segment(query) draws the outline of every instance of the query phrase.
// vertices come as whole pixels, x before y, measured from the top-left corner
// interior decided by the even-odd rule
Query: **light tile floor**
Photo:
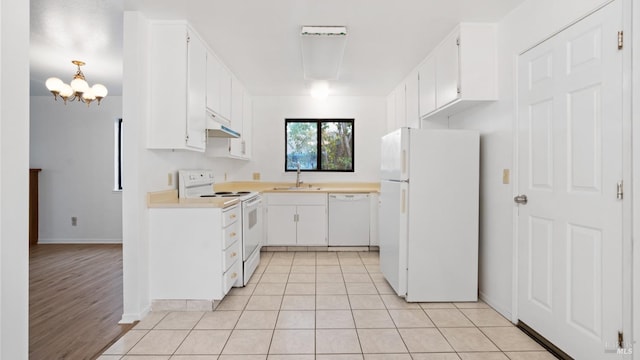
[[[485,303],[408,303],[394,294],[380,272],[378,252],[263,252],[260,266],[247,286],[243,288],[234,288],[214,312],[152,312],[104,353],[99,360],[229,360],[234,359],[255,360],[459,360],[546,360],[555,358]]]

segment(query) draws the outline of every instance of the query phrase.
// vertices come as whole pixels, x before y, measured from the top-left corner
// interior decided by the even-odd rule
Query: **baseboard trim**
[[[479,297],[480,299],[507,319],[512,319],[511,315],[512,317],[511,311],[506,308],[507,307],[502,306],[484,293],[485,292],[479,291]]]
[[[559,348],[549,341],[543,336],[530,327],[522,321],[518,320],[517,327],[526,334],[550,352],[559,359],[564,360],[575,360]]]
[[[148,315],[150,311],[150,307],[147,307],[144,309],[139,313],[125,313],[123,314],[121,320],[117,323],[122,324],[132,324],[143,319],[144,317]]]
[[[122,244],[122,239],[38,239],[38,244]]]

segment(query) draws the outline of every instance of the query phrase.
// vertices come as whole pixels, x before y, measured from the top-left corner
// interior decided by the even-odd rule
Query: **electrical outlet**
[[[260,180],[260,175],[262,175],[258,172],[254,172],[253,175],[253,180],[258,181]]]
[[[504,184],[509,184],[510,182],[510,169],[503,169],[502,182]]]
[[[173,175],[172,173],[168,173],[168,186],[172,186],[173,184]]]
[[[73,216],[75,217],[71,217],[71,225],[73,226],[77,226],[77,217]]]
[[[227,179],[227,174],[225,171],[224,176],[224,180],[226,183]]]

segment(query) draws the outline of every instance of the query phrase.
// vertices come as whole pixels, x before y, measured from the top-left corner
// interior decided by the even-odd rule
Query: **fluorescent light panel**
[[[337,80],[346,42],[346,27],[342,26],[303,26],[301,33],[302,53],[304,76],[305,80]]]

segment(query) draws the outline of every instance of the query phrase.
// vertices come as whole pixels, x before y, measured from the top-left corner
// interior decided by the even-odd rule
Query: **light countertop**
[[[264,193],[288,193],[292,194],[299,193],[379,193],[379,183],[315,183],[309,184],[303,183],[300,188],[289,189],[296,186],[292,183],[285,183],[253,181],[255,182],[231,182],[215,184],[214,191],[254,191]],[[147,193],[147,202],[148,208],[224,208],[239,203],[238,198],[217,198],[213,197],[184,199],[178,198],[178,193],[176,189],[154,192]]]
[[[207,198],[196,198],[184,199],[178,198],[178,194],[177,190],[168,190],[166,191],[151,192],[147,194],[147,202],[148,208],[224,208],[239,203],[239,198],[215,198],[211,197]]]

